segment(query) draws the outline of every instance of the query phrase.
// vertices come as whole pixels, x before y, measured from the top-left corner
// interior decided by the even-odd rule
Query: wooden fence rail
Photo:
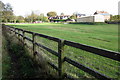
[[[65,52],[64,54],[64,47],[65,45],[73,47],[84,50],[85,51],[91,52],[91,53],[102,56],[108,58],[118,61],[120,61],[120,53],[112,51],[110,51],[94,47],[82,44],[69,41],[53,37],[52,37],[45,35],[37,33],[36,33],[29,31],[13,27],[5,25],[3,25],[3,27],[7,27],[10,31],[14,32],[17,36],[17,33],[19,38],[21,36],[24,43],[25,39],[30,41],[31,43],[32,41],[33,47],[33,54],[35,57],[35,53],[40,53],[36,51],[36,46],[37,46],[41,47],[54,55],[58,57],[58,67],[53,64],[54,63],[48,62],[49,66],[50,65],[55,69],[58,71],[59,77],[61,79],[65,77],[70,78],[72,77],[70,76],[66,74],[65,75],[64,68],[64,62],[66,62],[84,71],[97,78],[97,79],[104,80],[111,80],[113,79],[109,77],[94,70],[90,68],[75,61],[71,59],[66,56],[64,56]],[[39,43],[37,43],[35,37],[38,36],[54,41],[58,43],[58,52],[55,51],[46,47]],[[25,37],[25,33],[32,34],[32,39],[31,39],[26,36]],[[20,34],[20,31],[22,31],[22,34]]]

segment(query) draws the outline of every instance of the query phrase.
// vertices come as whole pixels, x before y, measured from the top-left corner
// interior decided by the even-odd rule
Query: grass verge
[[[46,73],[48,72],[42,68],[42,64],[41,67],[37,64],[37,62],[33,60],[33,58],[28,55],[29,53],[29,51],[24,47],[22,43],[17,40],[15,36],[14,38],[15,35],[12,35],[7,29],[3,29],[3,35],[4,33],[3,37],[4,35],[3,40],[3,58],[2,56],[3,62],[1,63],[3,63],[2,67],[3,67],[2,79],[5,80],[3,79],[20,78],[39,78],[41,80],[50,80],[48,79],[53,78],[50,74]]]

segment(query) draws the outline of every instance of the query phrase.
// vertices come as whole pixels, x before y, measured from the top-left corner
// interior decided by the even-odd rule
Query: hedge
[[[105,23],[110,24],[120,24],[120,21],[105,21]]]
[[[107,24],[103,22],[71,22],[68,24],[87,24],[91,25],[102,24]]]

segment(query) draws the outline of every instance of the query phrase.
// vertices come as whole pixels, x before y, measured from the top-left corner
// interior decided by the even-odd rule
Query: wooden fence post
[[[15,32],[15,36],[16,34],[16,28],[14,30]]]
[[[36,40],[35,33],[32,34],[33,44],[33,56],[35,56],[36,52],[35,54],[36,50],[36,45],[35,44]]]
[[[20,41],[20,30],[18,28],[18,38]]]
[[[64,40],[60,40],[58,43],[58,51],[59,55],[58,60],[58,71],[59,79],[62,80],[64,78],[63,75],[64,77],[63,72],[64,74],[63,64],[64,60],[63,62],[64,58]]]
[[[18,29],[16,29],[16,35],[18,39]]]
[[[22,31],[23,37],[23,45],[25,45],[25,31],[24,30]]]

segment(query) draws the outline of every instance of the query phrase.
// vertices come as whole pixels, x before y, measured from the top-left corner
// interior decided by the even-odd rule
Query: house
[[[110,18],[110,14],[108,12],[104,11],[97,11],[93,14],[96,15],[103,15],[105,20],[109,20]]]
[[[69,15],[63,15],[59,16],[59,19],[67,19],[71,16]]]
[[[51,17],[47,18],[51,21],[49,22],[66,22],[70,17],[70,15],[61,15],[59,16]]]
[[[104,22],[105,20],[104,21],[104,16],[102,15],[92,15],[94,16],[89,16],[81,17],[76,19],[77,22]]]
[[[67,19],[71,16],[69,15],[59,15],[61,16],[50,17],[47,19]]]

